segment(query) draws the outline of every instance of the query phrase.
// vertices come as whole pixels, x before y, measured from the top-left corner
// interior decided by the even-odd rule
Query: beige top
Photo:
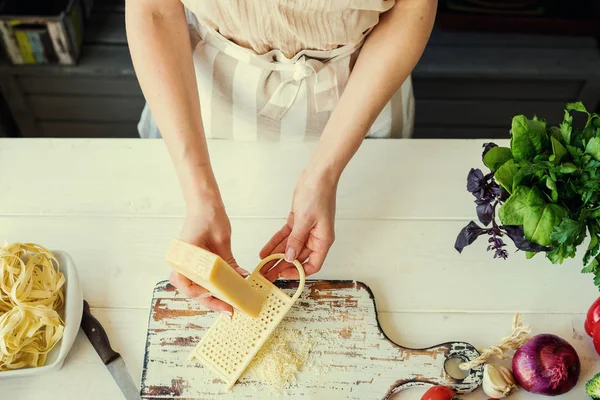
[[[274,49],[282,51],[289,59],[302,50],[332,50],[338,47],[359,41],[363,33],[378,23],[380,13],[387,11],[394,5],[395,0],[181,0],[184,5],[195,15],[199,22],[217,31],[223,36],[239,45],[253,50],[259,54],[264,54]]]

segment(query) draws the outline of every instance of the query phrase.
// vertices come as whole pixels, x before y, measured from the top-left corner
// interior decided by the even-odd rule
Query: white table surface
[[[366,141],[345,172],[339,187],[336,228],[337,240],[318,279],[355,279],[368,283],[376,297],[381,323],[388,336],[405,346],[424,347],[451,340],[465,340],[480,348],[490,345],[509,332],[513,314],[520,311],[536,333],[555,333],[570,342],[577,350],[583,364],[579,386],[559,399],[585,399],[584,383],[600,369],[600,359],[582,328],[586,310],[598,295],[590,276],[581,274],[580,258],[556,267],[541,257],[526,261],[523,254],[511,254],[508,261],[495,260],[485,251],[486,241],[482,238],[460,255],[452,248],[458,231],[476,215],[472,196],[466,190],[466,175],[471,167],[481,167],[481,140],[374,140]],[[170,239],[178,235],[184,210],[177,180],[163,143],[157,140],[84,140],[0,139],[0,241],[30,241],[69,252],[75,261],[87,301],[107,331],[114,348],[122,354],[135,382],[140,382],[150,302],[154,285],[168,277],[169,269],[163,259]],[[219,141],[209,143],[212,161],[233,228],[233,253],[243,267],[251,268],[258,262],[258,250],[286,220],[295,181],[311,154],[314,145],[299,143],[242,143]],[[62,370],[48,375],[2,381],[0,399],[122,399],[120,391],[81,331]],[[397,397],[403,399],[419,399],[424,390],[410,389]],[[536,397],[520,391],[512,399],[530,399]],[[488,398],[479,390],[465,399]]]

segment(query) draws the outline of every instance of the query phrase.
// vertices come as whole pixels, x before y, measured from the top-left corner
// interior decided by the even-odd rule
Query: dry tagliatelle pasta
[[[59,270],[58,262],[52,253],[40,245],[28,243],[15,243],[0,245],[0,371],[31,367],[39,367],[44,365],[49,352],[62,336],[64,328],[64,324],[57,311],[64,305],[63,287],[65,282],[65,277]]]

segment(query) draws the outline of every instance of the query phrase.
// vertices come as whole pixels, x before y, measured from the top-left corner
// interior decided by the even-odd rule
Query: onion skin
[[[556,396],[569,392],[576,384],[580,374],[580,360],[574,348],[567,342],[556,335],[548,334],[541,334],[535,336],[517,350],[513,358],[512,367],[515,380],[525,390],[532,393],[550,396]]]

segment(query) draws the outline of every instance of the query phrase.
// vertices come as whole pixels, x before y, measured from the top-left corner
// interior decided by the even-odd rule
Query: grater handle
[[[293,297],[291,298],[294,303],[299,297],[303,290],[305,283],[305,273],[302,265],[297,259],[292,262],[297,269],[299,273],[299,283],[298,288]],[[271,261],[279,259],[285,259],[285,255],[281,253],[277,253],[269,256],[263,259],[254,270],[254,273],[260,273],[261,268],[266,264]]]

